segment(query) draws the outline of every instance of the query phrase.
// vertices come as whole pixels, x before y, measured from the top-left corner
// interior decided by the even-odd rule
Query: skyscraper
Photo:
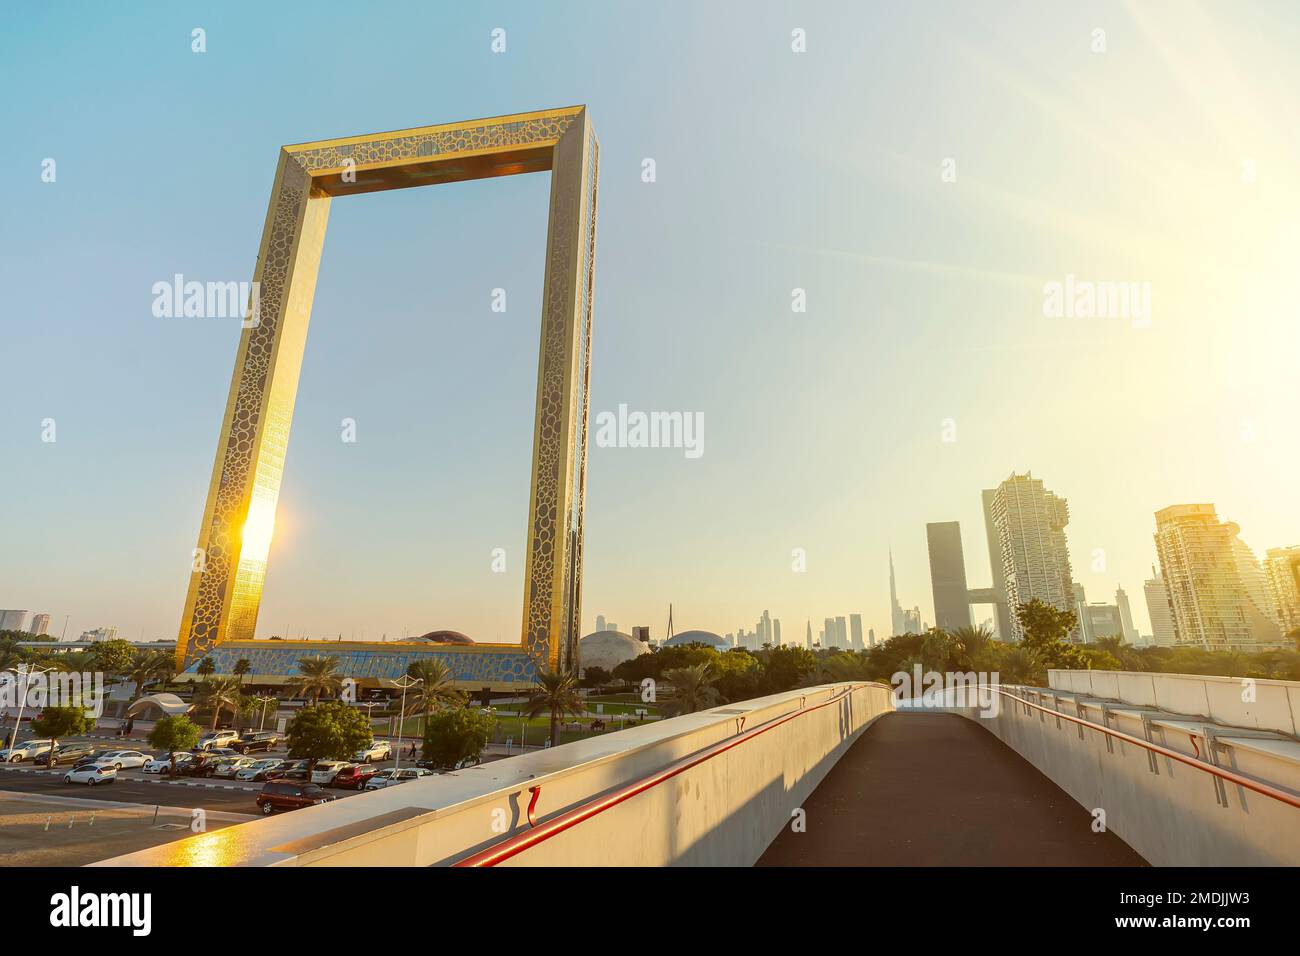
[[[38,636],[43,636],[48,634],[48,630],[51,618],[49,614],[45,613],[41,613],[33,616],[32,621],[28,628],[29,633]]]
[[[1153,640],[1156,645],[1171,645],[1177,642],[1168,590],[1164,582],[1153,565],[1152,570],[1152,578],[1144,582],[1145,597],[1153,633]]]
[[[873,627],[872,629],[868,629],[868,647],[873,649],[876,645],[876,639]]]
[[[1259,607],[1260,582],[1251,566],[1251,555],[1238,540],[1239,526],[1219,520],[1213,504],[1186,504],[1171,506],[1156,512],[1155,542],[1163,578],[1169,594],[1176,642],[1209,648],[1257,644],[1276,644],[1282,632],[1265,608]]]
[[[781,646],[782,642],[781,635],[781,624],[779,619],[773,619],[772,626],[772,642],[773,646]]]
[[[1266,553],[1264,569],[1276,614],[1276,619],[1284,633],[1300,627],[1300,545],[1286,548],[1271,548]]]
[[[850,646],[855,651],[860,651],[864,650],[863,637],[862,619],[860,614],[850,614]]]
[[[813,648],[813,636],[811,628],[811,622],[808,618],[806,638],[806,648],[810,650]]]
[[[892,548],[889,552],[889,571],[892,635],[902,635],[906,633],[906,620],[905,613],[898,601],[897,595],[895,571],[892,559]]]
[[[823,647],[839,647],[837,637],[836,624],[835,619],[829,617],[824,619],[824,624],[822,644]]]
[[[1117,586],[1116,597],[1116,605],[1119,611],[1123,628],[1123,635],[1126,642],[1136,644],[1139,638],[1138,632],[1133,623],[1131,608],[1128,597],[1122,586]]]
[[[598,614],[596,618],[596,632],[602,632],[607,630],[606,620],[603,614]]]
[[[1001,545],[997,526],[994,520],[994,501],[997,495],[997,489],[986,489],[981,492],[986,534],[986,540],[992,580],[990,589],[995,608],[998,639],[1008,643],[1012,638],[1010,607],[1007,592],[1006,581],[1002,566]]]
[[[851,646],[849,642],[846,624],[846,620],[844,616],[836,616],[835,623],[836,645],[842,649],[849,649]]]
[[[936,627],[950,632],[972,624],[959,521],[927,523],[926,528]]]
[[[26,610],[0,610],[0,631],[13,631],[26,632],[26,619],[29,612]]]
[[[998,486],[990,503],[992,523],[997,532],[1001,568],[1009,609],[1035,598],[1064,611],[1075,611],[1074,585],[1065,529],[1069,521],[1068,502],[1046,489],[1042,481],[1033,478],[1031,473],[1013,474]],[[1013,641],[1020,642],[1023,632],[1018,617],[1011,612],[1009,625]],[[1070,638],[1077,641],[1082,637],[1077,626]]]

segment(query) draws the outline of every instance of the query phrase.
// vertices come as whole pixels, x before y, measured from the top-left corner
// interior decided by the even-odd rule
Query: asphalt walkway
[[[805,802],[806,832],[795,832],[788,825],[759,860],[758,866],[1146,866],[1145,861],[1113,833],[1093,833],[1091,814],[995,736],[964,717],[949,714],[896,712],[882,717],[862,734]]]

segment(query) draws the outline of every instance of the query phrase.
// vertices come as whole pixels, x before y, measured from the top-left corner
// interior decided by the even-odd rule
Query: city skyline
[[[0,417],[7,536],[24,545],[0,555],[0,605],[44,609],[72,635],[107,625],[144,640],[175,638],[239,330],[237,321],[155,317],[150,289],[175,275],[246,283],[271,184],[268,166],[280,144],[586,101],[602,137],[601,259],[591,387],[593,414],[621,406],[703,414],[708,442],[697,460],[672,449],[592,447],[588,475],[584,633],[593,607],[656,629],[670,600],[685,624],[724,634],[763,606],[789,623],[855,607],[879,634],[892,619],[884,557],[892,549],[901,604],[933,622],[925,523],[983,524],[979,489],[1030,468],[1070,502],[1076,577],[1089,594],[1135,593],[1155,560],[1153,513],[1175,503],[1212,501],[1258,554],[1300,543],[1292,480],[1300,465],[1289,407],[1300,328],[1285,318],[1299,306],[1300,201],[1290,177],[1293,132],[1268,120],[1279,90],[1300,86],[1294,17],[1266,13],[1268,44],[1220,16],[1106,6],[1100,11],[801,11],[809,52],[790,53],[791,13],[710,6],[643,24],[643,60],[600,41],[629,27],[626,13],[594,9],[560,24],[537,10],[510,12],[511,54],[494,59],[471,12],[415,13],[403,37],[357,22],[357,55],[404,59],[411,83],[380,101],[346,75],[320,75],[317,97],[289,116],[248,110],[241,94],[300,77],[301,49],[284,56],[270,38],[293,33],[306,51],[331,41],[330,27],[274,11],[205,11],[210,49],[200,57],[161,38],[192,29],[184,16],[123,10],[95,20],[98,42],[79,52],[85,71],[114,79],[102,88],[46,75],[63,54],[56,11],[41,11],[0,38],[0,52],[14,69],[10,133],[27,148],[2,159],[12,215],[29,226],[0,238],[16,276],[4,341],[17,375]],[[398,636],[446,626],[486,640],[517,640],[523,605],[522,551],[538,312],[549,179],[539,175],[338,203],[324,258],[257,634]],[[1045,315],[1044,288],[1079,278],[1149,284],[1150,323]],[[156,156],[157,115],[175,117],[174,142],[222,144],[187,152],[184,169]],[[992,579],[976,537],[964,557],[969,582]],[[87,171],[111,162],[131,187],[108,189]],[[668,58],[693,63],[692,73],[642,80]],[[1108,21],[1109,50],[1089,49],[1094,15]],[[701,129],[729,145],[725,156],[698,149]],[[123,115],[120,97],[143,97],[150,109]],[[452,91],[436,81],[449,70],[472,81]],[[342,419],[356,420],[359,441],[340,442]],[[871,63],[894,78],[889,90],[873,85]],[[490,311],[495,288],[509,292],[507,312]],[[57,182],[40,179],[45,158],[58,161]],[[506,551],[506,571],[490,571],[493,548]],[[792,289],[806,292],[807,311],[792,311]]]

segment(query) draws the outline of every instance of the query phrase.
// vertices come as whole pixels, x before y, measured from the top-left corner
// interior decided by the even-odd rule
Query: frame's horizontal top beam
[[[401,160],[380,164],[313,173],[312,186],[332,197],[528,173],[549,171],[553,164],[553,142],[530,148],[489,151]]]
[[[345,195],[550,170],[554,146],[584,111],[584,106],[561,108],[285,146],[284,151],[312,177],[314,189],[331,196]]]

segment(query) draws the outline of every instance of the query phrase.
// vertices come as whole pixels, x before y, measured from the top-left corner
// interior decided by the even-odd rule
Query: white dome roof
[[[647,645],[620,631],[607,630],[591,633],[580,640],[580,657],[582,669],[597,667],[609,672],[621,663],[651,652]]]

